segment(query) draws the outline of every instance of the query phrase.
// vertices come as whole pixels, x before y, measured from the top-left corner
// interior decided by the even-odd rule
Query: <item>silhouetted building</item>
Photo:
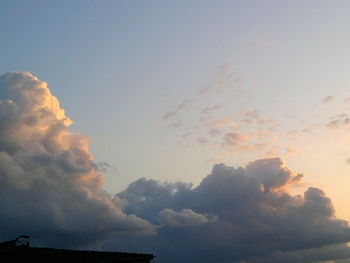
[[[151,254],[124,253],[118,252],[104,252],[80,250],[72,250],[48,248],[29,247],[29,237],[24,235],[13,240],[0,243],[0,262],[19,262],[50,263],[67,263],[71,262],[92,263],[148,263],[155,257]]]

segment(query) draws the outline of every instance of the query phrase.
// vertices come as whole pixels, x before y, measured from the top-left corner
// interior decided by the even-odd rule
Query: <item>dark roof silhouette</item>
[[[132,263],[149,263],[154,257],[154,255],[150,254],[125,253],[119,252],[106,252],[82,250],[75,250],[61,249],[47,248],[29,247],[29,243],[24,245],[16,243],[17,239],[1,243],[0,244],[0,262],[7,262],[3,259],[7,259],[10,262],[30,262],[39,263],[43,262],[48,263],[74,262],[93,263],[121,263],[125,262]]]

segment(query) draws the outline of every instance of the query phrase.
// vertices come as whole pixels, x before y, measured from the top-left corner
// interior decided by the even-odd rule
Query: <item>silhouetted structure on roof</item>
[[[29,245],[28,236],[23,235],[13,240],[0,243],[0,262],[19,262],[50,263],[67,263],[71,262],[94,263],[145,263],[149,263],[155,257],[151,254],[124,253],[118,252],[102,252],[96,251],[76,250],[30,247]]]

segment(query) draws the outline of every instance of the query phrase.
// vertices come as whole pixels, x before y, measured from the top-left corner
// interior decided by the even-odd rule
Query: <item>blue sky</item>
[[[106,187],[112,191],[120,190],[133,180],[141,176],[173,181],[182,180],[198,183],[210,170],[213,162],[207,161],[216,157],[220,152],[217,145],[195,145],[184,149],[183,145],[191,145],[204,134],[200,132],[191,139],[183,140],[182,136],[198,123],[198,112],[204,108],[223,104],[211,119],[234,116],[243,111],[256,110],[266,118],[272,118],[286,130],[302,129],[337,113],[336,106],[325,109],[314,109],[326,96],[333,96],[339,100],[350,97],[348,72],[349,46],[347,3],[323,1],[218,1],[3,1],[0,13],[1,53],[0,72],[17,71],[28,71],[47,82],[51,90],[59,99],[68,116],[76,122],[70,130],[88,135],[91,139],[91,149],[97,161],[106,161],[113,167],[106,175]],[[194,97],[199,90],[221,79],[226,81],[226,91],[213,94],[188,108],[181,118],[185,122],[183,130],[169,128],[161,120],[163,115],[177,107],[182,101]],[[317,182],[320,171],[304,163],[304,157],[282,157],[297,170],[317,175],[311,180]],[[235,154],[219,160],[231,165],[241,165],[265,154],[247,153]],[[343,173],[349,171],[344,162],[345,157],[339,157]],[[221,65],[231,65],[224,76],[220,75]],[[329,155],[333,156],[349,148],[343,147]],[[280,142],[279,147],[293,147],[285,142]]]
[[[72,181],[72,192],[54,188],[67,194],[67,200],[81,190],[73,172],[82,157],[87,172],[82,175],[88,183],[88,196],[82,206],[100,211],[89,191],[95,194],[109,213],[95,219],[106,227],[102,229],[108,232],[110,220],[132,232],[141,229],[160,232],[148,244],[156,244],[165,237],[176,242],[179,236],[188,234],[188,226],[194,223],[202,226],[210,223],[212,233],[233,231],[237,225],[249,232],[250,227],[235,221],[237,214],[241,215],[240,206],[233,206],[237,198],[258,214],[260,225],[269,224],[247,197],[245,192],[258,196],[267,189],[272,199],[260,199],[261,203],[278,211],[277,203],[289,208],[271,225],[284,227],[284,220],[292,226],[304,216],[317,219],[335,231],[325,236],[335,238],[322,244],[331,246],[332,251],[348,251],[348,247],[333,247],[334,243],[350,241],[337,234],[350,230],[334,217],[350,220],[349,200],[350,140],[350,82],[349,66],[350,26],[349,11],[350,3],[345,1],[216,1],[212,0],[144,1],[0,1],[0,74],[13,71],[28,72],[46,82],[53,95],[57,97],[67,116],[75,122],[64,135],[72,140],[57,145],[64,153],[52,153],[53,163],[59,165],[62,157],[72,169],[67,172]],[[260,245],[254,233],[245,241],[253,258],[245,258],[249,262],[288,262],[279,258],[278,249],[292,250],[282,256],[313,255],[315,247],[306,239],[301,247],[281,237],[282,248],[277,245],[262,258],[254,249]],[[43,84],[27,73],[0,76],[0,88],[11,95],[13,83],[33,83],[33,101],[37,95],[35,87],[45,88]],[[7,115],[13,102],[3,98],[1,93],[0,107]],[[103,167],[101,176],[89,161],[90,155],[87,144],[94,157],[94,162]],[[311,220],[303,223],[304,231],[320,227]],[[40,133],[57,122],[55,118],[46,125],[36,127]],[[59,108],[37,102],[40,107],[49,107],[55,116]],[[198,249],[215,248],[201,242],[198,237]],[[98,187],[104,177],[107,194]],[[39,136],[38,144],[45,148],[46,139]],[[198,228],[193,228],[188,240],[196,236]],[[19,166],[28,167],[27,160],[20,159]],[[122,243],[127,249],[130,240],[112,241]],[[294,206],[303,203],[294,218]],[[91,140],[87,143],[76,133],[85,135]],[[275,183],[273,187],[264,181],[264,176]],[[238,251],[232,258],[245,259]],[[70,163],[66,155],[78,156]],[[246,171],[248,178],[240,178],[241,171]],[[126,214],[136,214],[126,223]],[[222,242],[231,240],[232,236],[223,236]],[[1,81],[8,78],[14,78],[10,84]],[[15,136],[15,142],[29,139]],[[195,189],[177,181],[194,184]],[[69,154],[63,151],[72,142]],[[37,192],[33,190],[31,197],[36,201]],[[8,142],[0,137],[0,147]],[[316,210],[304,211],[304,205]],[[172,232],[179,225],[186,228]],[[105,198],[119,192],[114,199]],[[47,167],[48,178],[53,167]],[[243,191],[235,188],[241,182]],[[324,190],[326,196],[319,190],[310,187],[317,187]],[[130,247],[137,247],[138,238]],[[306,192],[303,196],[288,196]],[[227,166],[244,167],[236,170]],[[302,182],[298,173],[305,174]],[[330,200],[336,209],[334,215]],[[197,199],[185,201],[189,196]],[[270,235],[280,235],[277,230]],[[326,262],[350,262],[346,261],[321,261]],[[30,161],[37,162],[36,155]],[[285,193],[288,199],[280,199]],[[16,119],[20,128],[23,123]],[[34,154],[30,151],[22,156]],[[70,211],[81,211],[76,207]],[[53,136],[51,143],[57,143]],[[264,174],[265,169],[272,174]]]
[[[258,151],[232,152],[222,157],[221,153],[226,150],[221,141],[207,138],[208,129],[198,128],[201,110],[219,105],[217,111],[211,112],[207,122],[227,118],[236,122],[240,117],[240,113],[255,110],[259,111],[259,118],[272,119],[277,128],[274,136],[279,138],[274,146],[275,154],[285,159],[288,165],[307,174],[309,182],[326,188],[338,207],[337,211],[349,219],[350,213],[344,207],[348,197],[341,185],[349,183],[347,159],[350,155],[346,129],[340,134],[333,134],[322,126],[334,115],[346,113],[346,105],[341,104],[349,97],[349,34],[348,3],[341,1],[114,1],[2,1],[0,13],[0,55],[0,72],[27,71],[47,82],[54,95],[58,97],[67,114],[75,122],[70,131],[86,134],[91,138],[91,150],[97,161],[108,162],[112,167],[106,174],[106,188],[111,191],[119,191],[136,178],[143,177],[172,181],[181,180],[198,184],[216,161],[236,166],[265,156],[268,148]],[[314,134],[287,139],[283,132],[305,129],[311,125],[322,125]],[[186,100],[190,102],[173,122],[161,121],[164,114],[172,111]],[[218,81],[224,81],[223,88],[201,97],[195,94]],[[321,105],[325,97],[332,97],[330,106]],[[297,153],[292,156],[285,154],[288,147]],[[180,128],[173,128],[175,121],[182,122]],[[343,135],[344,141],[336,142]]]

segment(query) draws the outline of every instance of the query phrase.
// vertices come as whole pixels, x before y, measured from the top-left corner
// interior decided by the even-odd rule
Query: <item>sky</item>
[[[345,242],[350,242],[350,229],[345,222],[350,220],[349,198],[350,138],[349,16],[350,3],[343,1],[216,1],[212,0],[192,1],[34,1],[0,1],[0,128],[0,153],[2,198],[11,202],[1,202],[0,207],[6,211],[0,218],[9,230],[0,231],[0,237],[9,238],[16,228],[30,232],[38,244],[116,250],[156,252],[158,262],[165,262],[165,253],[181,261],[204,249],[223,262],[350,262],[350,253]],[[183,240],[196,244],[191,254]],[[11,225],[20,215],[29,218],[26,223],[19,220],[17,224]],[[83,225],[78,224],[90,213],[94,215]],[[168,248],[169,244],[176,244],[181,253]],[[217,244],[202,241],[214,238],[218,240]],[[201,258],[194,258],[192,262],[206,262]],[[319,228],[326,229],[324,233],[315,234]],[[49,224],[39,228],[42,219]]]

